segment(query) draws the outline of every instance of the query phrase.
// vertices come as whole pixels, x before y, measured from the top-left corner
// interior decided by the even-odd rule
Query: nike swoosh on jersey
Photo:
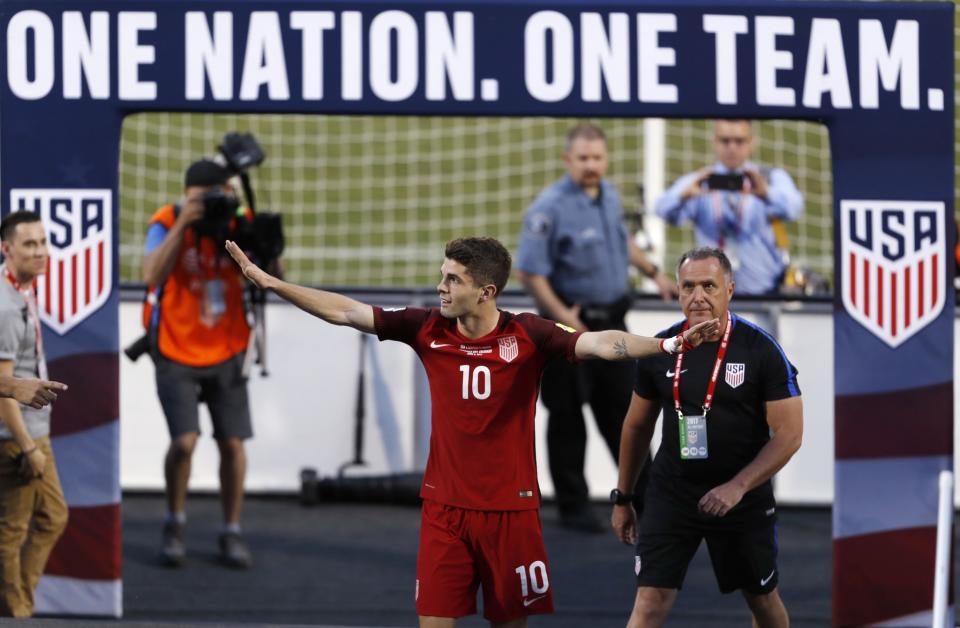
[[[540,596],[523,600],[523,605],[526,607],[547,596],[543,595]]]
[[[431,341],[430,347],[434,349],[445,347],[454,346],[451,344],[440,344],[435,341]]]
[[[670,378],[674,377],[675,373],[673,370],[668,369],[666,372],[666,377]],[[681,374],[685,372],[689,369],[682,369],[680,372]]]
[[[776,570],[774,569],[768,576],[760,581],[760,587],[764,586],[771,580],[774,575]]]

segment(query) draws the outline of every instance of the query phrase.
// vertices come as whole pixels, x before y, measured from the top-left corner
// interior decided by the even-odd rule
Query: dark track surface
[[[209,496],[191,496],[188,505],[188,563],[180,570],[158,566],[156,559],[164,506],[159,495],[126,495],[123,502],[124,538],[124,625],[221,625],[252,624],[386,627],[417,625],[413,601],[419,510],[400,506],[341,504],[302,508],[294,498],[247,498],[243,525],[256,563],[250,571],[233,571],[217,563],[216,538],[220,521],[218,500]],[[554,507],[547,503],[542,512],[556,606],[555,615],[531,618],[530,626],[572,628],[625,626],[635,591],[632,549],[617,543],[612,534],[582,535],[557,527]],[[782,509],[780,513],[780,589],[795,626],[828,626],[830,621],[831,563],[830,511],[825,509]],[[700,548],[667,626],[750,626],[749,614],[740,595],[719,595],[704,546]],[[116,620],[39,619],[24,624],[117,626]],[[458,626],[488,626],[477,616],[459,621]],[[608,507],[597,504],[597,512],[606,519]]]

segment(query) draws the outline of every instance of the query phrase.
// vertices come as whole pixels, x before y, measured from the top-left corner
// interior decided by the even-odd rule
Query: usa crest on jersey
[[[743,384],[745,377],[745,363],[727,363],[725,366],[725,374],[724,378],[726,383],[732,388],[736,388]]]
[[[942,312],[946,299],[944,284],[946,269],[946,228],[944,203],[929,201],[843,200],[840,207],[841,237],[841,290],[844,307],[853,318],[888,345],[895,348],[911,337],[932,321]]]
[[[38,277],[38,301],[42,322],[58,333],[63,335],[94,313],[106,302],[111,292],[113,279],[112,258],[112,192],[108,189],[11,189],[11,211],[30,210],[40,214],[47,234],[49,259],[46,273]]]
[[[499,354],[502,359],[507,362],[510,362],[518,356],[519,352],[518,343],[515,336],[508,336],[506,337],[498,338],[499,350]]]

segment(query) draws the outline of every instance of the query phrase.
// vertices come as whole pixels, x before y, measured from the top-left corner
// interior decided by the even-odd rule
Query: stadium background
[[[178,197],[183,166],[200,154],[209,154],[224,131],[235,129],[257,132],[272,156],[265,169],[256,174],[264,206],[285,212],[291,237],[291,277],[304,282],[353,285],[432,285],[436,251],[449,232],[487,231],[502,237],[514,248],[521,210],[542,184],[561,173],[557,159],[562,133],[570,121],[558,121],[555,130],[529,134],[490,125],[479,138],[477,128],[495,122],[520,122],[532,127],[549,121],[446,121],[348,118],[339,120],[289,116],[269,118],[147,116],[128,120],[121,189],[125,197],[116,199],[117,210],[136,219],[123,235],[124,281],[138,279],[140,242],[145,221],[156,204]],[[670,124],[667,178],[710,159],[708,131],[702,123],[685,132]],[[796,176],[807,195],[811,213],[807,220],[829,208],[829,201],[817,204],[801,171],[800,155],[811,154],[812,140],[788,137],[787,132],[761,125],[757,132],[767,148],[796,155],[778,160]],[[613,175],[631,206],[633,186],[639,177],[642,139],[632,146],[610,129],[615,156]],[[829,233],[803,238],[800,225],[793,231],[795,259],[806,263],[805,252],[815,242],[830,242]],[[310,124],[357,124],[342,135],[326,128],[311,134]],[[378,147],[374,141],[381,136],[418,142],[412,150],[396,144]],[[818,155],[819,181],[829,178],[828,154]],[[155,139],[132,144],[136,123]],[[481,170],[494,173],[477,179],[477,166],[464,160],[482,158]],[[265,125],[271,121],[282,128],[279,141]],[[670,256],[684,244],[672,232]],[[639,136],[639,125],[634,120],[621,123]],[[671,164],[676,149],[685,150],[678,166]],[[850,184],[851,177],[837,179],[838,192]],[[772,164],[778,159],[759,152],[757,159]],[[24,150],[24,159],[7,161],[29,164],[31,153]],[[826,141],[825,131],[818,128],[821,148]],[[870,176],[858,186],[870,190]],[[323,167],[311,175],[304,166]],[[295,200],[285,207],[284,194]],[[68,124],[75,125],[78,118],[70,115]],[[301,171],[283,167],[293,162]],[[410,215],[411,209],[418,210],[416,221]],[[409,263],[410,274],[398,260]],[[310,188],[324,184],[331,190]],[[155,534],[156,515],[150,520]],[[950,193],[941,187],[938,197]],[[609,129],[615,121],[602,121]],[[182,104],[170,109],[190,109]],[[486,206],[478,200],[492,198]],[[110,173],[117,172],[111,159]],[[632,158],[634,165],[620,160]]]
[[[139,282],[146,222],[156,207],[181,197],[183,171],[194,158],[212,154],[225,133],[234,130],[253,132],[268,155],[264,165],[252,172],[259,208],[283,213],[287,242],[285,262],[288,279],[299,283],[346,286],[432,286],[439,253],[447,240],[463,235],[490,235],[498,238],[515,253],[524,210],[543,187],[563,174],[560,159],[565,133],[577,120],[561,118],[475,118],[272,115],[159,114],[134,114],[124,122],[121,152],[121,282]],[[755,125],[759,146],[754,159],[763,164],[782,164],[794,175],[807,200],[807,217],[788,228],[796,260],[828,276],[832,261],[830,159],[826,127],[811,122],[771,121]],[[643,123],[638,119],[597,120],[608,134],[611,156],[610,178],[617,184],[628,212],[638,208],[643,167]],[[667,181],[712,161],[711,125],[703,120],[667,122]],[[675,259],[692,238],[688,229],[670,229],[666,260]]]
[[[515,253],[524,210],[542,188],[563,173],[560,158],[565,132],[576,120],[561,118],[481,118],[287,115],[220,115],[177,113],[147,113],[128,116],[123,127],[120,173],[120,281],[140,282],[143,241],[148,218],[159,205],[177,200],[182,192],[182,173],[194,158],[212,155],[226,131],[253,132],[268,155],[263,165],[252,173],[259,208],[283,212],[287,243],[285,266],[288,279],[299,283],[334,286],[420,287],[433,285],[438,252],[447,240],[462,235],[489,235],[499,238]],[[806,213],[800,221],[787,225],[792,263],[812,269],[832,281],[832,193],[829,139],[826,127],[814,122],[776,121],[755,123],[755,162],[787,168],[806,198]],[[641,202],[637,186],[643,183],[643,124],[634,118],[597,120],[608,134],[611,156],[610,178],[619,188],[627,211],[636,210]],[[679,176],[713,161],[710,123],[701,119],[667,121],[665,167],[667,186]],[[693,241],[690,228],[668,228],[665,260],[674,261]],[[956,165],[955,190],[960,190],[960,167]],[[960,18],[955,14],[955,34],[960,38]],[[960,148],[960,136],[955,123],[955,143]]]

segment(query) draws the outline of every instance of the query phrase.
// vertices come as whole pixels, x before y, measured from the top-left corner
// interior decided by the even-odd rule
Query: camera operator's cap
[[[205,187],[224,184],[232,177],[232,172],[222,165],[214,161],[206,159],[201,159],[191,164],[187,170],[185,176],[185,187],[190,187],[194,186]]]

